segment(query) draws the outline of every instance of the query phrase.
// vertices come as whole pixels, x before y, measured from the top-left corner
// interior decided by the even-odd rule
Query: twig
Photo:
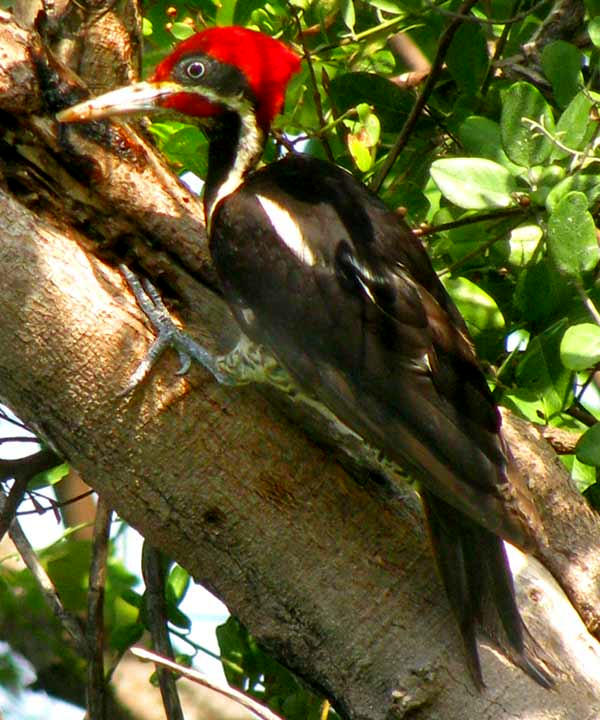
[[[234,672],[242,674],[244,669],[239,665],[226,658],[195,642],[186,634],[171,627],[170,633],[186,643],[197,652],[201,652],[214,659],[219,661],[221,664],[231,668]]]
[[[523,214],[523,207],[513,207],[506,209],[480,214],[467,216],[454,221],[424,228],[417,228],[412,231],[420,237],[430,235],[481,222],[492,220],[500,219],[518,214]]]
[[[146,540],[143,545],[142,556],[142,571],[146,587],[146,603],[149,629],[151,633],[153,646],[162,656],[173,658],[173,653],[167,627],[167,608],[165,598],[165,556]],[[160,667],[157,672],[161,694],[166,715],[169,720],[184,720],[174,676]]]
[[[96,720],[104,720],[106,716],[106,684],[104,672],[104,623],[103,619],[104,601],[104,593],[106,578],[106,567],[112,511],[104,500],[100,497],[97,504],[92,547],[92,556],[90,570],[88,596],[88,609],[86,635],[89,652],[87,679],[87,710],[89,718]]]
[[[226,687],[208,679],[198,672],[192,669],[176,663],[143,648],[137,647],[133,647],[129,650],[135,655],[143,659],[152,661],[161,666],[179,674],[196,683],[212,690],[232,700],[248,710],[261,720],[284,720],[279,716],[247,695],[231,687]]]
[[[511,16],[505,19],[497,18],[483,18],[476,16],[468,16],[464,17],[464,21],[482,25],[510,25],[519,22],[542,7],[550,2],[550,0],[537,0],[539,1],[526,10]],[[430,4],[430,9],[440,15],[452,18],[460,18],[460,12],[453,12],[432,4]]]
[[[542,435],[549,443],[558,455],[565,455],[573,453],[582,433],[551,426],[539,426],[538,428]]]
[[[440,38],[435,58],[430,72],[421,91],[414,104],[394,145],[390,150],[372,184],[371,189],[375,192],[379,191],[384,180],[400,153],[404,149],[413,130],[440,75],[446,55],[453,37],[463,21],[465,16],[478,0],[464,0],[458,11],[458,16],[452,20]]]
[[[591,299],[587,294],[584,289],[580,282],[576,282],[576,288],[581,300],[596,324],[600,326],[600,313]]]
[[[16,515],[21,516],[36,514],[43,514],[50,511],[54,511],[57,509],[67,506],[95,493],[94,489],[91,489],[62,502],[57,502],[52,499],[45,496],[41,496],[51,504],[50,506],[41,510],[37,509],[32,510],[20,511]]]
[[[500,36],[495,45],[494,52],[488,67],[485,79],[481,87],[481,96],[485,97],[494,74],[494,63],[499,60],[504,51],[511,29],[511,23],[505,23]],[[522,0],[515,0],[512,10],[514,14],[522,4]],[[527,12],[528,13],[532,12],[530,8]],[[548,0],[541,0],[544,2]]]
[[[455,270],[466,262],[483,253],[504,237],[506,233],[502,233],[481,244],[477,248],[461,257],[453,263],[442,270],[438,273],[438,277],[442,277],[455,271]]]
[[[597,418],[577,401],[573,405],[565,410],[566,414],[574,418],[586,426],[591,427],[597,424],[598,422]]]
[[[557,148],[570,155],[575,160],[583,159],[582,160],[588,159],[592,162],[600,163],[600,158],[590,157],[587,152],[583,152],[570,148],[564,144],[541,123],[527,117],[523,117],[522,122],[526,124],[551,141]]]
[[[324,115],[316,77],[310,52],[306,44],[299,16],[295,7],[290,2],[289,6],[298,28],[298,33],[308,68],[313,88],[313,96],[321,130],[327,125]],[[334,163],[335,159],[327,138],[324,134],[320,134],[320,139],[328,158],[330,162]]]
[[[48,449],[44,449],[32,455],[18,460],[0,460],[0,481],[13,477],[14,483],[9,493],[5,498],[4,506],[0,514],[0,540],[3,538],[10,525],[25,494],[28,483],[38,473],[51,468],[61,461],[55,453]]]
[[[0,540],[3,538],[14,518],[17,509],[24,497],[29,480],[26,476],[21,478],[15,479],[14,483],[9,492],[8,495],[4,495],[4,506],[0,515]]]
[[[399,25],[406,24],[406,16],[401,16],[383,22],[376,26],[358,33],[351,37],[344,37],[339,42],[322,45],[317,47],[316,52],[323,53],[350,44],[357,44],[371,36],[393,28]]]
[[[88,657],[88,650],[85,636],[78,619],[65,609],[55,587],[39,561],[35,552],[25,535],[18,521],[14,518],[9,529],[9,535],[26,565],[34,577],[38,584],[46,602],[69,634],[78,653],[84,658]],[[3,511],[6,501],[6,495],[0,491],[0,512]]]

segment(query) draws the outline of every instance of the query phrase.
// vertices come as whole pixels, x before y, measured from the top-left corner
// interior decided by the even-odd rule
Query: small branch
[[[52,468],[65,461],[54,452],[47,447],[33,454],[19,459],[0,459],[0,481],[4,481],[13,478],[18,478],[27,477],[29,480],[39,473]]]
[[[439,272],[437,277],[442,277],[455,271],[455,270],[466,262],[483,253],[504,237],[506,233],[502,233],[481,244],[472,251],[466,254]]]
[[[188,635],[173,628],[171,628],[170,633],[189,645],[196,652],[201,652],[214,659],[219,661],[223,665],[227,666],[237,673],[243,674],[243,668],[239,665],[224,657],[193,641]]]
[[[505,19],[497,18],[483,18],[475,16],[462,16],[463,21],[481,25],[511,25],[521,21],[531,14],[535,12],[540,8],[549,3],[550,0],[537,0],[539,1],[526,10],[511,16]],[[431,4],[430,8],[432,11],[444,16],[457,19],[461,17],[460,12],[453,12]]]
[[[26,476],[15,480],[13,485],[8,494],[4,496],[5,498],[4,506],[0,515],[0,540],[2,539],[9,528],[16,514],[17,509],[24,497],[29,480]]]
[[[580,282],[576,282],[576,288],[582,302],[592,318],[597,325],[600,325],[600,312],[597,308],[593,301],[588,296]]]
[[[46,602],[69,634],[77,651],[82,657],[87,658],[88,654],[85,636],[78,619],[65,609],[54,585],[39,561],[35,552],[25,535],[18,521],[14,519],[11,524],[9,530],[9,535],[26,565],[31,572],[38,584]],[[4,509],[6,501],[5,493],[0,493],[0,513]]]
[[[378,25],[356,34],[352,37],[344,37],[339,42],[326,44],[318,47],[316,52],[323,53],[351,44],[358,44],[373,35],[379,34],[385,30],[389,30],[406,23],[406,16],[401,16],[383,22]]]
[[[335,159],[327,138],[322,132],[324,127],[327,125],[324,115],[316,77],[309,48],[306,44],[299,16],[296,9],[293,5],[289,4],[290,9],[298,28],[298,33],[299,37],[307,64],[313,88],[313,96],[321,130],[319,136],[327,156],[330,162],[335,163]]]
[[[146,588],[146,599],[149,629],[151,633],[153,646],[162,656],[173,658],[173,653],[168,633],[167,620],[167,608],[165,598],[165,556],[146,540],[143,545],[142,556],[142,570]],[[168,720],[184,720],[174,676],[160,667],[157,671],[163,703]]]
[[[596,417],[581,405],[576,403],[566,410],[565,413],[588,427],[591,427],[599,423]]]
[[[15,516],[18,508],[25,494],[28,483],[38,473],[51,468],[61,462],[60,458],[52,451],[48,449],[43,449],[37,453],[19,460],[0,460],[0,480],[5,480],[9,478],[14,478],[14,484],[5,500],[3,509],[0,513],[0,540],[3,538]]]
[[[371,188],[374,192],[378,192],[397,158],[406,145],[411,134],[432,92],[441,72],[445,58],[454,35],[464,20],[465,16],[478,0],[464,0],[458,11],[458,15],[448,26],[440,38],[436,55],[429,75],[407,118],[395,144],[390,150],[372,184]]]
[[[104,622],[103,618],[104,602],[104,594],[106,578],[106,568],[112,511],[100,496],[97,506],[92,547],[92,555],[89,580],[86,637],[89,653],[87,680],[87,707],[88,717],[94,720],[104,720],[106,716],[106,684],[104,672]]]
[[[208,679],[197,671],[171,661],[152,652],[139,647],[133,647],[129,650],[139,658],[152,661],[156,664],[175,672],[198,684],[210,689],[232,700],[252,713],[260,720],[283,720],[281,717],[242,692],[238,691],[233,688],[220,685],[213,681]]]
[[[477,215],[472,215],[458,219],[458,220],[433,226],[412,229],[417,236],[422,237],[481,222],[492,220],[500,219],[514,215],[523,214],[523,208],[519,207],[515,207]]]
[[[18,511],[17,516],[24,516],[34,514],[43,514],[50,511],[54,511],[58,509],[75,503],[95,493],[94,489],[91,489],[62,502],[57,502],[52,499],[45,496],[41,496],[50,503],[50,506],[42,509],[38,509],[23,511]]]
[[[574,453],[575,447],[582,433],[551,426],[540,426],[539,430],[542,435],[549,443],[554,450],[559,455],[565,455]]]
[[[484,97],[486,95],[494,75],[494,65],[501,57],[504,51],[511,29],[511,23],[505,23],[500,36],[495,45],[494,52],[492,57],[483,83],[481,89],[481,96]],[[522,3],[522,0],[515,0],[512,10],[515,14]],[[527,13],[532,12],[529,9]],[[546,0],[542,0],[544,3]]]

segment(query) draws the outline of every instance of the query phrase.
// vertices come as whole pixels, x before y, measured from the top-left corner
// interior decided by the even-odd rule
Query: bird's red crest
[[[292,76],[300,70],[300,57],[283,43],[262,33],[244,28],[243,27],[218,27],[207,29],[183,41],[158,65],[152,78],[153,82],[168,80],[175,65],[184,55],[195,52],[208,54],[220,61],[236,66],[244,73],[258,102],[257,117],[260,125],[267,129],[275,116],[279,113],[283,105],[287,85]],[[196,96],[188,95],[175,95],[164,104],[189,114],[199,116],[212,116],[220,111],[218,107]]]

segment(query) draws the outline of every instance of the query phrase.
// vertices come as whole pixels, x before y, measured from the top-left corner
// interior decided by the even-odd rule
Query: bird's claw
[[[175,324],[158,291],[148,279],[140,280],[126,265],[120,264],[119,268],[136,299],[138,304],[156,331],[157,335],[140,364],[130,378],[126,386],[118,395],[123,396],[128,395],[142,383],[164,351],[168,348],[176,349],[181,365],[176,375],[185,375],[189,370],[193,361],[197,361],[213,374],[216,380],[222,384],[234,384],[234,380],[223,368],[222,358],[212,355],[208,350],[197,343]]]

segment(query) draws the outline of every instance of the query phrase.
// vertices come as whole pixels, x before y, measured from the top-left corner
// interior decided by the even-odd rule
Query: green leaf
[[[511,231],[509,240],[510,248],[509,262],[513,265],[518,266],[524,266],[528,264],[532,258],[534,252],[543,236],[542,228],[538,225],[529,224],[520,226]]]
[[[581,71],[582,54],[574,45],[561,40],[557,40],[544,46],[541,55],[541,62],[543,71],[552,84],[555,98],[559,106],[564,107],[570,102],[583,86],[583,79]]]
[[[174,22],[171,28],[171,32],[175,39],[179,41],[184,40],[192,36],[195,32],[194,28],[187,23],[179,22]]]
[[[217,11],[215,19],[215,24],[219,26],[226,26],[233,25],[234,22],[237,0],[220,0],[217,6]]]
[[[565,368],[560,359],[560,342],[566,326],[566,321],[561,321],[532,339],[517,368],[516,377],[521,389],[535,392],[542,402],[543,412],[543,418],[547,421],[558,414],[571,403],[573,395],[572,380],[572,372]]]
[[[353,72],[339,75],[331,79],[330,90],[331,101],[337,109],[341,113],[356,107],[363,103],[370,105],[380,120],[385,132],[396,132],[400,130],[412,106],[412,94],[384,78],[369,72]]]
[[[190,630],[192,622],[190,618],[176,607],[174,605],[167,603],[167,615],[169,622],[176,626],[185,630]]]
[[[505,392],[502,396],[501,403],[504,406],[514,411],[518,414],[531,422],[540,423],[544,417],[544,409],[543,404],[539,395],[536,391],[528,388],[517,388],[517,389]]]
[[[568,328],[561,342],[560,349],[560,353],[562,362],[565,367],[576,371],[590,368],[600,361],[600,326],[589,323],[582,323]]]
[[[600,196],[600,176],[596,174],[586,174],[580,173],[565,178],[556,184],[550,191],[547,196],[545,201],[546,209],[552,214],[559,203],[565,196],[571,192],[577,191],[582,193],[586,196],[588,208],[592,206]]]
[[[399,3],[389,0],[369,0],[368,4],[372,7],[377,8],[391,14],[404,14],[404,10],[400,8]]]
[[[431,176],[445,197],[457,206],[467,209],[481,209],[503,207],[515,204],[512,195],[517,189],[516,180],[507,169],[495,162],[481,158],[444,158],[435,161],[431,167]]]
[[[577,459],[581,462],[587,465],[600,466],[600,423],[597,423],[588,429],[581,437],[576,445],[575,452]]]
[[[493,298],[471,281],[463,277],[454,278],[444,277],[443,284],[463,316],[471,332],[475,335],[486,330],[503,328],[505,324],[504,318]]]
[[[556,127],[556,136],[561,144],[572,150],[579,150],[584,147],[591,138],[594,131],[594,126],[591,122],[590,113],[595,104],[592,98],[586,92],[579,92],[571,101],[558,120]],[[552,154],[553,158],[564,158],[569,156],[568,152],[555,146]]]
[[[549,259],[543,258],[539,262],[525,267],[518,277],[513,299],[515,307],[519,310],[522,318],[528,323],[545,323],[556,313],[567,298],[569,290],[565,278],[557,270],[554,264]]]
[[[489,62],[487,43],[483,30],[477,23],[464,23],[457,30],[446,55],[446,61],[448,69],[460,92],[473,96],[478,92],[487,74]]]
[[[152,35],[153,30],[153,26],[151,21],[147,18],[146,17],[142,18],[142,33],[144,37]]]
[[[592,270],[600,259],[600,254],[593,217],[587,209],[587,198],[582,192],[570,192],[560,201],[550,216],[548,223],[548,246],[550,254],[559,270],[570,277],[579,277],[584,272]]]
[[[172,593],[173,600],[178,604],[183,600],[190,584],[190,576],[188,572],[178,564],[175,564],[170,572],[167,583],[169,589],[168,592]]]
[[[543,164],[551,153],[553,146],[550,140],[544,135],[533,130],[531,124],[527,123],[527,119],[532,120],[540,124],[552,134],[554,130],[554,121],[551,108],[536,87],[524,82],[519,82],[514,84],[502,93],[501,136],[504,149],[509,159],[519,166],[528,167]]]
[[[583,493],[591,487],[595,485],[597,472],[595,468],[587,464],[582,463],[577,457],[574,457],[571,472],[571,477],[580,493]]]
[[[508,169],[515,175],[523,170],[509,160],[501,144],[500,131],[500,125],[487,117],[473,115],[466,118],[458,128],[458,137],[462,146],[468,155],[486,158],[502,165]]]
[[[595,47],[600,47],[600,18],[598,16],[589,21],[588,28],[588,33],[591,40]]]
[[[140,622],[135,622],[116,627],[110,635],[110,640],[109,640],[111,648],[121,653],[128,649],[142,637],[144,630],[144,625]]]
[[[122,599],[127,603],[132,606],[139,609],[142,607],[143,601],[143,596],[139,593],[135,591],[130,588],[126,588],[121,594]]]
[[[69,472],[70,467],[67,463],[63,463],[50,469],[37,474],[31,480],[28,485],[28,490],[36,490],[45,487],[54,485],[61,481]]]
[[[362,103],[357,106],[357,111],[359,116],[360,124],[366,135],[366,139],[370,147],[375,146],[379,141],[381,129],[379,120],[376,114],[372,111],[370,106],[366,103]]]
[[[197,126],[175,121],[153,123],[150,127],[150,132],[157,138],[159,149],[174,163],[185,169],[190,170],[200,177],[205,177],[207,169],[207,151],[208,143],[205,136]]]
[[[353,0],[341,0],[341,9],[343,22],[350,32],[354,35],[354,32],[356,20],[356,15]]]
[[[368,171],[372,166],[373,160],[369,146],[360,135],[350,134],[347,139],[349,151],[355,162],[358,169],[364,172]]]

